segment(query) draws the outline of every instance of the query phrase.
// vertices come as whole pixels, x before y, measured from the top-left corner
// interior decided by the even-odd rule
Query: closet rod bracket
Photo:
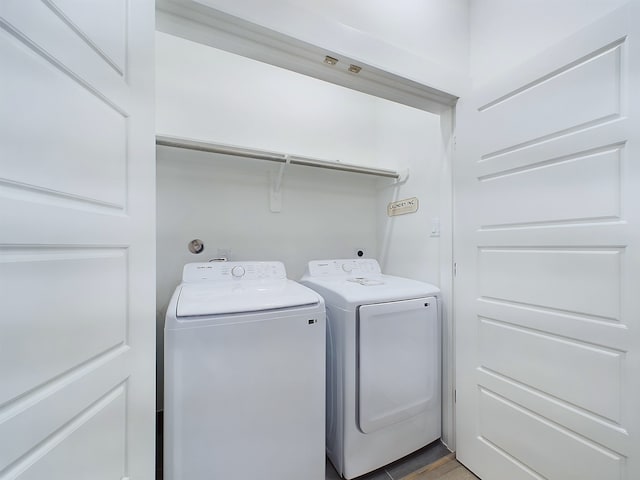
[[[289,155],[284,155],[284,163],[281,164],[277,174],[271,173],[270,190],[270,211],[274,213],[280,213],[282,209],[282,197],[281,188],[285,169],[291,163],[291,159]]]
[[[404,169],[398,171],[398,176],[396,180],[396,184],[404,183],[408,180],[410,171],[408,167]]]

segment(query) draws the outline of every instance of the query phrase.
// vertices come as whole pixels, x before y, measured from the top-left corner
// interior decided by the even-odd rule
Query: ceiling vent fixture
[[[351,73],[357,74],[361,71],[362,67],[352,64],[351,64],[348,69]]]

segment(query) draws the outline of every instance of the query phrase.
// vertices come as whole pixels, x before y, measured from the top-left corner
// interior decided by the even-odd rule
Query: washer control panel
[[[183,283],[238,281],[270,279],[286,279],[286,271],[282,262],[201,262],[199,263],[190,263],[185,265],[183,271]]]
[[[339,259],[337,260],[313,261],[309,262],[308,267],[309,276],[314,277],[342,276],[343,277],[362,277],[380,275],[382,271],[376,259]]]

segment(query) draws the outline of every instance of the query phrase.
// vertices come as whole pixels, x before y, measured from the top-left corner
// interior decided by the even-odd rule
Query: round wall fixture
[[[204,249],[204,244],[202,240],[198,239],[193,239],[195,240],[190,241],[188,245],[188,249],[191,253],[196,254],[200,254]]]

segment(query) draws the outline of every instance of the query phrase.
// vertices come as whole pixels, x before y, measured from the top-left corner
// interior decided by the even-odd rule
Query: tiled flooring
[[[422,463],[420,459],[428,459],[434,452],[428,450],[433,448],[432,444],[421,451],[384,468],[370,474],[360,477],[354,480],[472,480],[480,480],[455,459],[455,454],[449,452],[435,461],[431,461],[426,465],[414,470],[416,464]],[[333,468],[331,464],[327,461],[327,469],[326,480],[339,480],[340,478]],[[411,473],[403,473],[410,469]]]
[[[436,441],[417,451],[405,457],[382,468],[363,476],[357,478],[360,480],[398,480],[403,479],[414,472],[419,471],[451,453],[440,441]],[[335,470],[332,464],[327,460],[325,480],[340,480],[341,478]]]
[[[406,476],[401,480],[480,480],[457,461],[454,454],[451,454],[413,473]]]

